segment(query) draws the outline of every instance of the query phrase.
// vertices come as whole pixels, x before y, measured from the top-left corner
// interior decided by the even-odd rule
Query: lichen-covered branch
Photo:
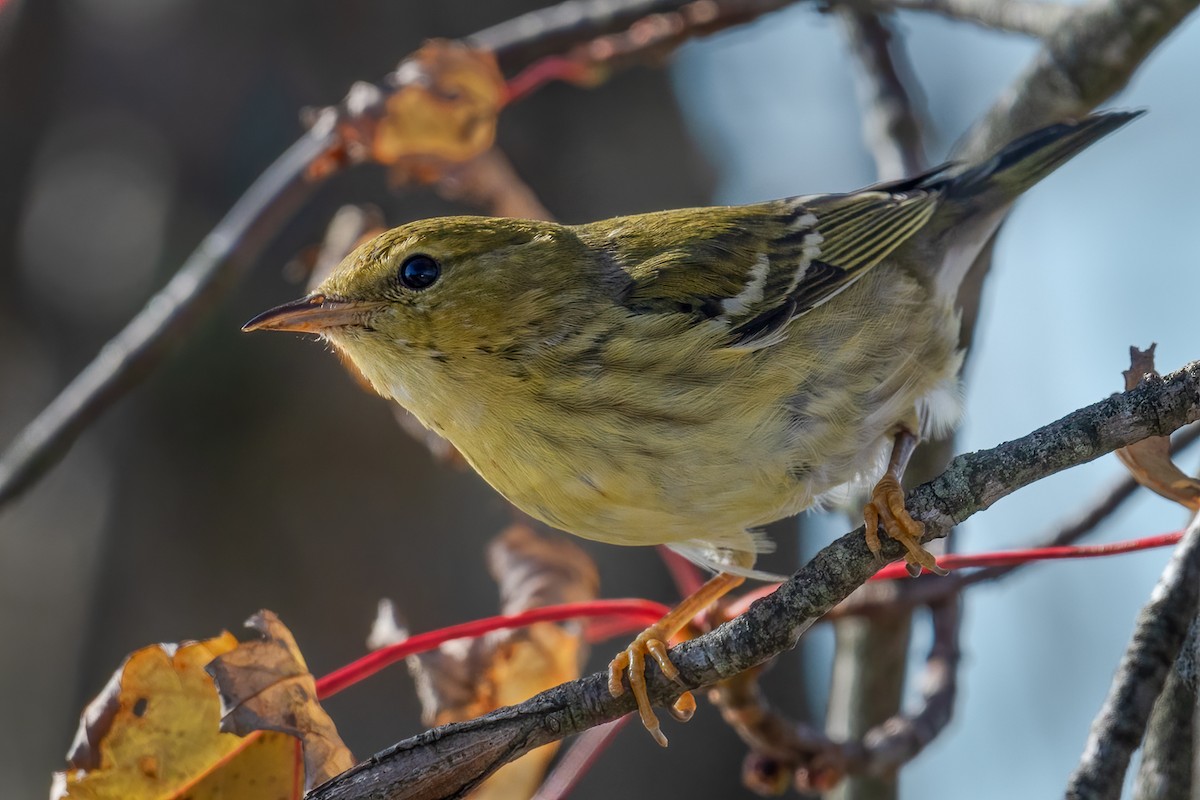
[[[1069,782],[1066,793],[1067,800],[1118,800],[1130,758],[1142,741],[1152,709],[1179,654],[1200,601],[1200,518],[1199,514],[1190,525],[1137,621],[1131,642],[1118,668],[1109,693],[1093,725],[1081,760]]]
[[[1020,439],[954,459],[942,475],[910,493],[909,510],[926,525],[926,540],[943,537],[957,524],[1024,486],[1065,469],[1082,464],[1149,436],[1166,435],[1200,417],[1200,361],[1077,411]],[[612,698],[601,673],[547,691],[517,706],[502,709],[472,721],[445,726],[400,742],[312,792],[309,800],[380,798],[444,798],[460,796],[499,766],[533,748],[624,715],[634,708],[630,695]],[[819,618],[868,579],[877,567],[859,528],[828,545],[773,594],[754,603],[743,615],[671,651],[685,688],[708,686],[752,667],[789,648]],[[681,688],[652,669],[649,675],[651,697],[660,704],[670,701]],[[901,545],[887,539],[883,556],[894,561],[903,555]]]

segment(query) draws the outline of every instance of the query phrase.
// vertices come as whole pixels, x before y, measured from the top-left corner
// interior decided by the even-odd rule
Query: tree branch
[[[946,536],[955,525],[1028,484],[1150,436],[1166,435],[1200,417],[1200,361],[1162,378],[1146,380],[1135,389],[1081,409],[1022,438],[955,459],[942,475],[910,493],[908,509],[926,525],[926,541]],[[394,745],[310,793],[310,800],[381,798],[443,798],[460,796],[500,765],[533,748],[624,715],[634,708],[629,693],[614,699],[607,691],[606,676],[598,673],[540,694],[523,703],[470,721],[437,728]],[[754,603],[742,616],[671,651],[684,687],[694,689],[731,677],[790,648],[812,624],[871,576],[878,566],[866,546],[861,527],[827,546],[770,596]],[[651,696],[659,705],[672,699],[681,689],[652,668],[648,675]],[[884,541],[884,557],[894,561],[903,555],[902,546],[890,539]]]
[[[930,12],[953,19],[978,25],[992,29],[1040,37],[1047,36],[1069,17],[1075,9],[1067,4],[1051,2],[1031,2],[1027,0],[869,0],[869,5],[877,10],[913,10]]]
[[[955,157],[964,160],[980,159],[1020,135],[1047,124],[1084,115],[1122,89],[1149,53],[1197,6],[1198,0],[1094,0],[1072,12],[1067,21],[1046,36],[1043,48],[1027,68],[999,98],[956,148]]]
[[[491,50],[503,70],[511,70],[550,55],[562,54],[583,43],[632,28],[641,21],[682,12],[688,15],[693,26],[684,37],[674,41],[675,46],[691,36],[703,35],[725,27],[744,23],[798,1],[793,0],[652,0],[568,0],[555,6],[530,12],[472,35],[465,40],[470,46]],[[715,22],[714,26],[706,26],[705,22]]]
[[[1197,795],[1192,763],[1195,743],[1194,727],[1198,708],[1194,669],[1197,649],[1200,644],[1200,618],[1194,618],[1174,668],[1167,677],[1163,689],[1156,702],[1148,723],[1141,762],[1135,783],[1134,800],[1190,800]]]
[[[307,167],[332,142],[332,131],[312,130],[291,147],[262,174],[202,242],[175,275],[113,339],[108,342],[92,362],[24,428],[0,458],[0,507],[20,494],[58,461],[78,436],[113,403],[155,367],[229,290],[278,230],[310,194],[315,184],[304,176]]]
[[[835,622],[835,653],[825,728],[830,736],[846,741],[839,754],[846,778],[826,794],[827,800],[891,800],[899,793],[895,765],[881,768],[866,743],[880,738],[881,731],[900,724],[904,718],[900,711],[906,682],[913,608],[912,604],[900,603],[874,616],[842,619]],[[856,63],[856,84],[865,142],[875,161],[877,180],[888,181],[919,173],[927,167],[922,130],[910,90],[912,72],[903,43],[874,11],[845,5],[838,10],[851,55]],[[910,481],[928,466],[927,477],[943,470],[952,454],[949,444],[933,448],[925,444],[909,474]],[[873,599],[896,592],[903,596],[916,585],[889,587],[869,584],[859,588],[851,598]],[[832,768],[805,764],[797,773],[797,783],[815,787]]]
[[[1120,797],[1124,777],[1131,755],[1141,742],[1153,707],[1178,656],[1200,601],[1200,514],[1193,520],[1139,617],[1129,646],[1118,668],[1109,693],[1093,725],[1081,760],[1069,782],[1066,793],[1067,800],[1115,800]]]
[[[850,51],[858,63],[856,86],[862,111],[864,139],[875,161],[878,181],[895,180],[921,172],[927,165],[922,136],[922,126],[912,98],[904,82],[912,73],[902,43],[893,46],[894,33],[876,13],[847,5],[838,9]]]

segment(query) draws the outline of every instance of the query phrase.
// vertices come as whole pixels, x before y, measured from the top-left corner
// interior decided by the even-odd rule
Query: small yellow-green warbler
[[[481,475],[516,506],[555,527],[598,541],[632,545],[664,544],[719,573],[703,589],[637,638],[610,666],[610,690],[620,695],[626,669],[644,724],[665,745],[647,696],[644,669],[648,653],[668,676],[677,676],[665,644],[695,613],[744,579],[765,544],[753,529],[802,510],[851,484],[880,479],[864,512],[869,543],[878,550],[878,525],[907,546],[911,566],[937,567],[919,542],[923,527],[908,516],[899,482],[918,436],[952,426],[958,416],[959,322],[954,299],[961,279],[1016,197],[1082,149],[1137,115],[1112,111],[1030,133],[976,166],[947,165],[917,177],[851,193],[803,196],[745,206],[666,211],[578,225],[478,217],[430,219],[398,227],[357,248],[313,294],[259,315],[244,328],[315,332],[348,356],[379,393],[393,399],[455,445]],[[675,705],[681,715],[692,702],[686,694]]]

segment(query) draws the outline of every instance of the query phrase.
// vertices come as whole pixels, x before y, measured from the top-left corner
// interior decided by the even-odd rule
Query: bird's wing
[[[776,342],[787,323],[843,291],[920,229],[933,215],[940,193],[905,182],[849,194],[800,197],[749,206],[685,210],[646,215],[636,220],[611,220],[595,232],[632,281],[622,301],[634,313],[681,313],[701,322],[715,320],[727,324],[731,335],[730,347],[756,349]]]

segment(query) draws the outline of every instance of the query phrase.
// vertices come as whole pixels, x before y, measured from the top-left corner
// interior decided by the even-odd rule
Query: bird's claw
[[[637,704],[639,716],[645,728],[660,746],[666,747],[668,743],[650,702],[645,672],[647,653],[656,662],[665,676],[674,681],[680,682],[680,673],[669,658],[668,647],[664,634],[657,626],[652,626],[640,634],[627,648],[616,655],[608,666],[608,686],[610,694],[615,697],[621,696],[625,690],[623,675],[628,674],[629,685]],[[696,704],[691,692],[684,691],[672,705],[670,711],[674,718],[680,721],[687,721],[695,712]]]
[[[878,531],[881,526],[888,536],[901,543],[907,550],[905,557],[909,574],[915,576],[921,573],[922,568],[939,575],[947,575],[947,571],[937,564],[935,557],[919,543],[925,531],[924,525],[910,516],[906,509],[904,492],[896,476],[888,472],[875,486],[870,499],[863,510],[867,546],[880,562],[881,544]]]

